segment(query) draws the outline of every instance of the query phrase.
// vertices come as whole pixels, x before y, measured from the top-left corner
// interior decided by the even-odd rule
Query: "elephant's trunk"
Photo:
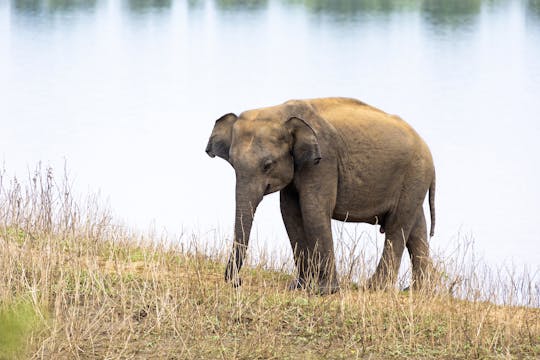
[[[247,181],[237,181],[236,188],[236,209],[233,248],[227,266],[225,274],[225,281],[231,281],[232,279],[235,286],[240,286],[240,280],[238,274],[243,264],[245,258],[250,236],[251,229],[254,216],[257,207],[263,197],[264,189],[260,190],[254,184]]]

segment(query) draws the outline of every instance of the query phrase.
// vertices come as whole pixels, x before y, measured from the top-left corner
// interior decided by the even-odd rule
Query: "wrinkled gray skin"
[[[293,100],[280,105],[247,111],[238,116],[229,113],[217,120],[206,149],[210,157],[218,156],[228,161],[236,171],[236,214],[233,249],[226,270],[225,279],[237,286],[241,283],[238,274],[245,257],[254,214],[264,195],[280,191],[281,211],[292,248],[299,277],[291,284],[291,288],[300,288],[308,284],[317,286],[320,293],[332,293],[338,290],[330,219],[352,222],[362,222],[381,225],[381,232],[385,232],[385,243],[381,259],[367,286],[376,289],[394,285],[405,245],[410,253],[413,270],[413,286],[421,286],[430,267],[426,222],[422,205],[428,190],[431,213],[431,236],[434,228],[435,173],[431,153],[423,140],[405,121],[354,99],[340,98],[323,98],[308,100]]]

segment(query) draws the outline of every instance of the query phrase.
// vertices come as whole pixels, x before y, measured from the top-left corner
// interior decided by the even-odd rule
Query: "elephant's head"
[[[238,117],[234,114],[226,114],[216,121],[206,149],[207,154],[212,157],[218,156],[229,162],[236,171],[236,209],[233,251],[228,262],[225,279],[235,281],[235,285],[239,285],[238,272],[242,265],[248,244],[253,218],[257,207],[264,195],[279,191],[292,182],[295,172],[307,165],[317,165],[321,158],[317,136],[309,124],[299,117],[283,115],[283,112],[274,110],[258,111],[254,110],[242,114]]]

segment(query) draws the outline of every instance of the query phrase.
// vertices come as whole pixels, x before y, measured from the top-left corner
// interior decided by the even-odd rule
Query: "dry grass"
[[[0,176],[0,238],[0,359],[23,358],[68,359],[86,358],[113,359],[133,358],[142,359],[310,359],[441,358],[454,359],[485,358],[540,358],[540,311],[538,307],[538,290],[532,277],[504,278],[505,291],[514,293],[504,299],[518,298],[532,306],[494,305],[492,295],[499,299],[503,278],[487,273],[473,281],[471,272],[452,274],[446,269],[438,291],[422,292],[400,291],[364,292],[343,278],[344,289],[338,294],[322,297],[299,291],[291,293],[285,289],[292,275],[279,271],[264,270],[262,266],[243,269],[243,286],[235,290],[223,282],[224,265],[219,254],[163,245],[158,239],[133,234],[114,224],[107,212],[100,211],[92,199],[79,206],[72,198],[67,183],[56,185],[49,170],[43,174],[39,170],[25,187]],[[482,279],[490,279],[490,285],[478,286]]]

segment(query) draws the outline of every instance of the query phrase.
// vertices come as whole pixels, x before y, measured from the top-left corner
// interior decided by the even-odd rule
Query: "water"
[[[59,176],[66,161],[70,177],[81,192],[100,190],[120,220],[143,229],[153,223],[172,234],[196,232],[204,239],[217,231],[230,239],[234,210],[234,172],[225,161],[207,158],[204,149],[214,121],[223,114],[279,103],[289,99],[329,96],[353,96],[408,120],[431,146],[437,170],[437,233],[431,242],[435,249],[444,249],[463,238],[474,239],[477,250],[492,264],[514,263],[539,270],[540,238],[536,231],[540,217],[540,107],[540,5],[538,1],[444,1],[218,0],[212,1],[0,0],[0,156],[8,173],[24,177],[39,161],[53,166]],[[278,195],[267,196],[259,208],[254,229],[256,246],[287,250],[288,242],[279,212]],[[375,227],[347,225],[346,231],[376,235]]]

